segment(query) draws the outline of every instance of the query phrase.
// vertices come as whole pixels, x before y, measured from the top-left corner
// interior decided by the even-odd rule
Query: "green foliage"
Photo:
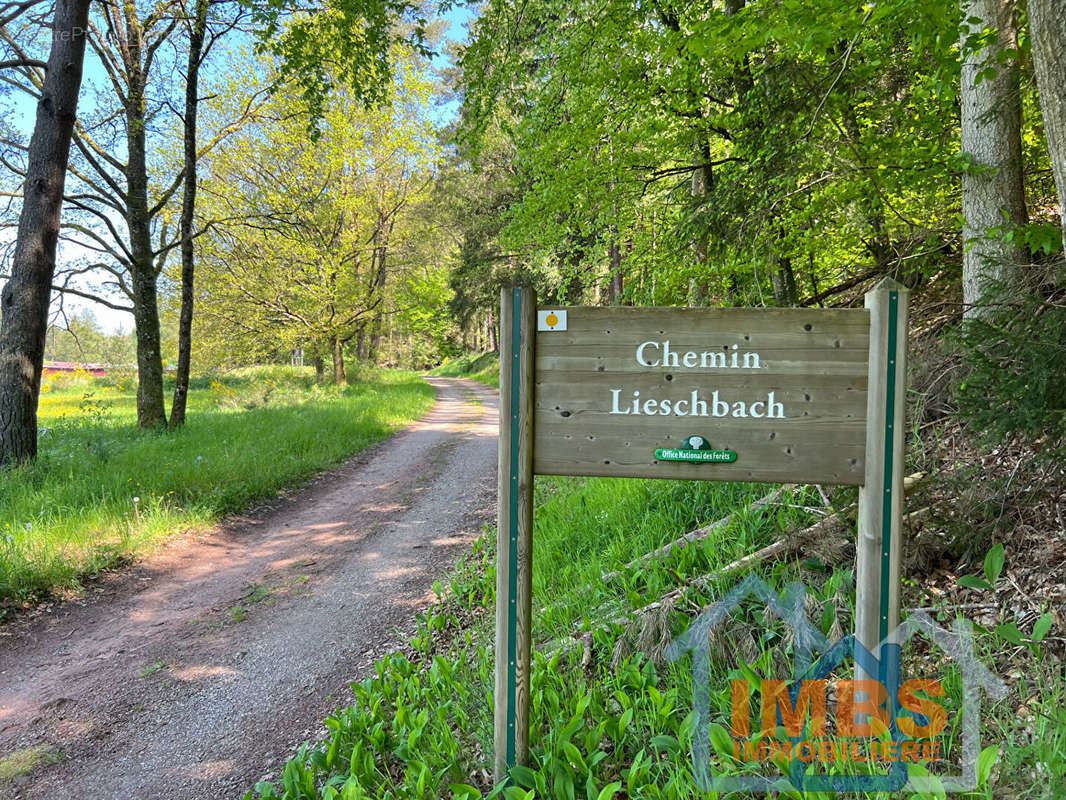
[[[309,6],[292,0],[271,0],[265,3],[242,0],[256,25],[257,48],[260,53],[269,54],[278,66],[280,83],[289,82],[299,87],[310,113],[306,119],[312,132],[323,116],[331,97],[344,93],[369,108],[386,99],[394,65],[393,58],[397,44],[428,55],[425,39],[426,22],[418,5],[404,0],[330,0]]]
[[[1043,222],[1032,222],[1024,226],[1001,231],[1002,239],[1007,242],[1020,242],[1028,252],[1035,254],[1041,254],[1046,257],[1061,252],[1063,248],[1062,229],[1057,223]],[[990,234],[998,233],[997,229],[991,229]]]
[[[204,219],[218,220],[200,242],[198,281],[204,292],[196,319],[198,354],[215,364],[232,364],[238,353],[254,361],[303,349],[306,363],[316,357],[328,361],[361,343],[359,357],[372,361],[383,340],[398,342],[379,360],[420,367],[429,366],[446,347],[451,330],[444,312],[449,299],[441,236],[432,229],[429,184],[439,153],[430,111],[434,88],[427,63],[396,46],[390,81],[383,90],[382,104],[368,110],[349,94],[333,95],[319,111],[320,136],[313,137],[304,129],[309,108],[289,91],[279,91],[262,110],[259,124],[244,128],[205,161],[205,189],[199,212]]]
[[[48,745],[39,745],[12,751],[0,756],[0,790],[4,789],[19,778],[29,774],[42,765],[56,763],[61,760],[61,755]]]
[[[1066,459],[1066,382],[1061,377],[1066,374],[1066,311],[1061,287],[1050,290],[1010,292],[997,288],[986,302],[987,310],[983,316],[967,322],[959,339],[966,367],[966,378],[957,392],[960,414],[990,445],[1002,445],[1011,437],[1019,435],[1038,442],[1041,457],[1057,462]]]
[[[969,588],[982,589],[993,589],[1002,571],[1005,561],[1005,549],[1001,543],[997,543],[986,555],[983,564],[984,578],[976,576],[964,576],[958,579],[958,583]]]
[[[452,295],[449,305],[453,317],[463,327],[478,323],[487,316],[490,321],[495,320],[500,289],[518,279],[531,279],[529,271],[517,265],[513,254],[504,251],[499,237],[517,197],[515,151],[500,125],[492,125],[474,145],[459,141],[450,162],[437,183],[437,192],[441,200],[439,207],[453,225],[459,246],[452,259],[449,281]]]
[[[511,769],[509,785],[494,788],[482,778],[492,754],[493,612],[495,604],[494,532],[488,529],[445,586],[434,587],[442,600],[422,616],[408,656],[390,656],[377,662],[373,676],[353,686],[353,704],[329,716],[325,740],[304,746],[286,765],[277,782],[262,782],[246,797],[264,800],[332,800],[336,798],[558,798],[601,800],[620,796],[653,800],[706,797],[696,790],[690,755],[694,722],[689,660],[660,666],[639,652],[619,656],[618,644],[627,638],[625,627],[604,622],[631,614],[685,577],[706,574],[807,519],[799,506],[816,501],[812,492],[786,497],[785,504],[757,514],[744,513],[713,538],[605,581],[602,575],[671,540],[691,527],[741,509],[762,493],[765,487],[693,482],[542,478],[537,480],[533,600],[534,648],[531,688],[531,764]],[[1066,688],[1061,678],[1041,682],[1033,706],[1052,715],[1036,719],[1045,739],[1032,741],[1004,706],[994,722],[1010,728],[1011,747],[987,747],[980,753],[977,798],[1026,783],[1012,779],[1036,765],[1052,777],[1062,773],[1065,730],[1056,699]],[[762,633],[754,658],[744,662],[728,652],[712,665],[712,703],[729,715],[729,678],[772,676],[780,638],[757,604],[744,605],[736,614],[737,636],[752,630]],[[829,636],[840,614],[852,614],[852,600],[845,589],[855,580],[849,570],[801,572],[810,589],[812,603],[823,607],[822,630]],[[740,775],[760,768],[733,759],[731,736],[724,726],[711,724],[714,774]],[[798,577],[796,567],[782,564],[766,568],[762,574],[778,589]],[[591,630],[594,656],[587,664],[572,636],[583,628]],[[949,668],[944,681],[950,701],[957,704],[961,695],[960,673]],[[691,593],[694,606],[710,603],[730,586],[728,582],[714,591]],[[884,793],[834,794],[808,794],[821,800],[839,796],[889,800]],[[681,632],[688,618],[677,612],[667,636]],[[994,553],[988,560],[989,578],[1003,566]],[[825,771],[838,774],[857,766],[833,764]],[[945,797],[936,791],[906,798]],[[992,635],[982,634],[984,647],[993,645]],[[1008,764],[995,770],[997,756]]]
[[[1010,789],[1001,792],[979,791],[975,796],[989,799],[1010,796],[1032,800],[1056,800],[1061,794],[1061,787],[1066,785],[1066,680],[1061,665],[1051,665],[1037,661],[1018,682],[1018,701],[1000,710],[993,719],[993,739],[999,743],[998,753],[999,757],[998,771],[1002,779],[1007,776]],[[983,752],[978,766],[984,766],[985,760]]]
[[[499,356],[495,353],[487,353],[475,354],[471,353],[459,357],[448,359],[432,370],[430,374],[445,377],[460,377],[472,379],[489,386],[498,387],[499,383]]]
[[[4,472],[0,490],[0,607],[32,601],[53,589],[78,586],[82,578],[121,563],[177,530],[208,527],[220,517],[340,461],[378,441],[425,412],[434,400],[431,387],[409,373],[369,373],[348,388],[316,386],[313,371],[277,367],[248,369],[194,380],[190,397],[191,421],[180,430],[166,435],[134,432],[135,398],[132,389],[109,388],[105,379],[86,379],[87,386],[49,392],[42,396],[40,457],[34,465]]]
[[[133,332],[107,334],[93,314],[87,310],[70,316],[63,327],[50,326],[46,338],[45,360],[50,361],[92,363],[115,365],[132,365],[136,363],[136,342]]]
[[[487,3],[462,58],[465,89],[461,141],[473,164],[480,154],[514,151],[514,171],[492,170],[498,234],[485,219],[472,224],[466,270],[495,252],[516,253],[519,268],[529,270],[544,297],[561,302],[602,299],[615,252],[623,278],[623,301],[641,304],[758,304],[795,301],[775,287],[773,277],[788,272],[802,295],[814,295],[864,265],[913,281],[942,264],[957,236],[958,112],[958,8],[950,3],[935,8],[909,0],[859,7],[826,0],[783,3],[570,3],[494,1]]]

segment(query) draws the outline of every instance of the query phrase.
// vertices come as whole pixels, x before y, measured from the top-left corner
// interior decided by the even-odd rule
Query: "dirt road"
[[[0,789],[3,798],[90,800],[152,798],[175,800],[238,798],[263,776],[274,776],[294,746],[317,732],[326,713],[350,699],[349,681],[362,677],[375,658],[400,647],[414,630],[416,612],[431,603],[433,581],[444,574],[494,514],[496,454],[496,392],[468,381],[433,379],[439,400],[428,417],[287,498],[229,521],[208,535],[182,539],[136,566],[102,582],[85,601],[65,604],[44,615],[0,628],[0,756],[25,748],[48,747],[60,757]]]

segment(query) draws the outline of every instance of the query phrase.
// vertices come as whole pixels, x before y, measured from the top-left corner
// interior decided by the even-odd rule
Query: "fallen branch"
[[[612,624],[625,624],[635,618],[648,615],[666,605],[673,606],[690,588],[707,588],[710,584],[731,573],[793,551],[816,536],[824,535],[832,522],[836,522],[843,513],[855,509],[854,504],[840,512],[824,519],[817,523],[732,562],[713,572],[704,574],[686,582],[663,595],[658,599],[625,616],[612,620]]]
[[[903,517],[902,522],[905,525],[915,522],[928,514],[931,510],[931,506],[927,506],[909,513]]]
[[[635,615],[643,615],[656,610],[665,604],[673,604],[687,591],[692,588],[705,589],[718,580],[730,574],[796,551],[813,542],[823,542],[831,532],[833,524],[856,509],[856,505],[850,505],[840,511],[806,528],[793,533],[744,557],[735,560],[713,572],[704,574],[686,582],[636,611]],[[907,514],[902,520],[904,524],[915,522],[930,512],[929,506]],[[911,491],[926,474],[917,472],[909,486],[905,484],[905,492]],[[613,621],[618,624],[626,623],[625,617]]]
[[[903,481],[904,496],[911,494],[916,488],[928,475],[926,472],[918,472],[905,477]]]
[[[657,601],[641,609],[639,613],[644,613],[646,610],[656,608],[665,601],[673,601],[680,597],[683,592],[691,588],[705,589],[712,583],[729,574],[772,559],[778,556],[799,550],[804,544],[823,538],[840,519],[843,515],[853,510],[856,506],[852,505],[839,512],[743,557],[735,560],[713,572],[695,578],[669,592]]]
[[[802,307],[808,307],[816,304],[836,294],[840,293],[856,286],[864,282],[880,275],[884,271],[883,267],[876,266],[871,269],[867,270],[844,281],[837,285],[825,290],[820,291],[813,295],[800,301],[798,305]]]
[[[682,549],[695,542],[706,538],[716,531],[728,525],[737,516],[737,512],[733,512],[725,517],[710,524],[693,530],[657,549],[636,558],[629,562],[621,569],[607,573],[602,576],[602,581],[606,582],[618,577],[624,572],[651,560],[662,558],[671,554],[675,548]],[[793,488],[789,483],[780,487],[773,492],[747,506],[747,510],[754,511],[776,501],[784,490]]]
[[[848,516],[857,510],[857,504],[850,504],[806,528],[796,531],[761,549],[736,560],[713,572],[693,578],[636,611],[612,620],[610,624],[625,624],[667,606],[673,607],[686,591],[692,588],[707,588],[714,582],[730,574],[788,553],[794,552],[812,543],[825,544],[834,524],[843,521],[846,526]],[[638,558],[626,565],[626,569],[643,562],[670,552],[674,546],[683,547],[719,529],[735,515],[731,515],[703,528],[694,530],[661,548]],[[924,472],[920,472],[904,477],[904,496],[911,494],[928,475]],[[930,512],[930,507],[925,507],[903,516],[904,524],[915,522]],[[786,486],[777,490],[748,507],[755,508],[772,503]],[[582,637],[589,633],[585,632],[574,635],[576,642],[583,642]],[[604,575],[604,580],[617,576],[622,571],[618,571]],[[574,641],[564,646],[564,652],[578,645]]]

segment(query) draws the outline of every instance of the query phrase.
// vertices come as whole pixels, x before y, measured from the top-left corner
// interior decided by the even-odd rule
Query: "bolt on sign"
[[[501,359],[496,692],[496,777],[502,781],[509,766],[525,762],[528,752],[529,625],[531,612],[532,492],[533,474],[860,485],[857,639],[872,648],[898,623],[899,522],[901,518],[907,289],[888,279],[867,294],[865,309],[538,307],[532,289],[504,289],[501,296]]]

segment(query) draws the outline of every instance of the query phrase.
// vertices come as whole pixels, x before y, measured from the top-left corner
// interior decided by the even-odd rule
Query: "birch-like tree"
[[[1010,285],[1013,273],[1027,260],[1019,239],[1003,235],[1027,222],[1023,177],[1021,132],[1022,112],[1017,58],[1018,38],[1017,6],[1013,0],[962,0],[961,149],[968,162],[962,178],[963,252],[963,300],[967,315],[981,314],[981,299],[992,285]]]
[[[1064,248],[1066,248],[1066,0],[1028,0],[1028,11],[1033,67],[1038,88],[1049,152],[1058,195],[1063,234]]]

